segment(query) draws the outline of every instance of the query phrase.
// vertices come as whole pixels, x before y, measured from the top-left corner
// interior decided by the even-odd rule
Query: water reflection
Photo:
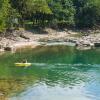
[[[100,84],[99,86],[100,80],[100,56],[99,58],[100,53],[99,50],[95,50],[79,51],[72,47],[62,46],[49,46],[45,47],[39,47],[33,50],[23,51],[23,53],[18,52],[14,54],[12,54],[8,53],[0,56],[0,92],[5,98],[9,98],[11,100],[62,100],[66,100],[66,98],[69,100],[100,100]],[[24,58],[27,58],[29,62],[32,62],[32,66],[28,68],[25,68],[15,67],[13,63],[19,61]]]
[[[55,100],[55,99],[58,100],[62,100],[60,99],[66,100],[66,98],[69,100],[93,100],[89,98],[91,97],[89,97],[84,94],[84,90],[83,88],[84,84],[82,85],[81,83],[81,86],[77,86],[70,89],[71,88],[65,88],[58,86],[52,87],[48,86],[45,84],[37,84],[39,85],[34,86],[36,87],[30,88],[25,92],[21,94],[19,95],[21,96],[15,97],[14,97],[10,100],[18,100],[16,99],[21,100],[52,100],[50,99]]]

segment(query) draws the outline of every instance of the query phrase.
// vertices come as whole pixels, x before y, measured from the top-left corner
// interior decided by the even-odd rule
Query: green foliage
[[[44,26],[48,24],[46,23],[50,23],[52,25],[60,25],[65,27],[66,26],[71,26],[75,25],[79,27],[92,27],[100,24],[100,0],[0,0],[0,31],[4,30],[13,26],[14,28],[14,24],[19,24],[23,26],[26,20],[29,22],[34,22],[31,24],[36,25],[40,25]],[[18,23],[17,21],[18,19]]]
[[[17,27],[15,26],[19,26],[19,20],[18,19],[20,18],[20,14],[15,10],[17,9],[13,9],[11,6],[10,8],[8,17],[6,21],[6,26],[8,29],[16,27],[15,28]]]
[[[58,20],[59,23],[66,23],[68,25],[74,25],[74,21],[75,9],[73,5],[73,2],[70,0],[58,0],[60,1],[56,0],[52,0],[50,4],[49,4],[51,8],[54,15],[54,18]]]
[[[23,24],[25,19],[26,20],[32,21],[36,20],[36,23],[38,23],[38,20],[42,20],[42,23],[46,17],[45,16],[45,15],[52,14],[51,10],[50,9],[46,0],[20,0],[22,1],[18,0],[11,0],[12,7],[16,9],[19,13],[21,17],[21,21],[24,21],[22,22]]]
[[[50,14],[51,12],[50,8],[49,8],[47,3],[46,0],[27,0],[27,1],[26,5],[27,3],[27,8],[29,11],[33,11],[33,13],[39,12],[44,13]]]
[[[9,0],[1,0],[0,3],[0,31],[3,31],[6,27],[6,21],[8,17],[9,13],[10,3],[9,5]]]
[[[74,0],[74,3],[76,7],[76,18],[75,22],[76,20],[76,25],[82,27],[90,27],[94,26],[100,22],[100,0]]]

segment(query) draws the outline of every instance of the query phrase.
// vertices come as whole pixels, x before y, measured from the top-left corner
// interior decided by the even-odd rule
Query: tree
[[[73,0],[74,2],[74,4],[76,8],[76,14],[75,19],[76,17],[75,21],[76,19],[76,25],[80,27],[92,27],[100,22],[100,0]]]
[[[6,22],[9,14],[10,6],[9,0],[0,0],[0,31],[2,31],[6,29],[7,25],[7,23]]]
[[[44,25],[46,21],[50,20],[50,16],[52,15],[52,11],[50,9],[48,5],[48,2],[45,0],[33,0],[33,6],[31,6],[31,10],[29,11],[32,11],[32,15],[34,23],[37,23],[41,25],[43,24]],[[30,6],[29,5],[29,7],[30,7]],[[33,8],[32,9],[32,7],[33,7]],[[49,15],[49,16],[48,17],[48,15]]]
[[[48,8],[48,4],[46,0],[20,0],[22,1],[18,0],[11,0],[11,3],[13,8],[17,9],[17,10],[21,16],[21,19],[24,23],[24,19],[26,19],[33,20],[37,22],[41,20],[42,20],[42,23],[45,19],[45,16],[43,15],[50,14],[52,13],[49,7]]]
[[[58,0],[60,1],[56,0],[51,0],[51,2],[49,4],[50,8],[51,8],[54,15],[54,19],[56,19],[58,23],[64,24],[65,23],[67,25],[74,25],[74,19],[75,9],[73,5],[73,2],[70,0]]]

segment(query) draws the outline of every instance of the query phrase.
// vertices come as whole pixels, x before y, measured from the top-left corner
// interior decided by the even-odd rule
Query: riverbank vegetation
[[[51,27],[72,27],[85,28],[99,27],[100,21],[100,0],[20,0],[0,0],[0,31],[2,32],[6,30],[14,28],[23,27],[25,28],[26,26],[31,28],[35,26],[42,27],[48,26]]]

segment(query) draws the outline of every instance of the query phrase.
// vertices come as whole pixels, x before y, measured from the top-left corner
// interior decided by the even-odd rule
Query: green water
[[[8,53],[4,54],[0,56],[0,93],[4,94],[5,98],[9,98],[9,100],[100,100],[100,49],[81,51],[77,50],[73,47],[61,46],[48,46],[46,47],[36,47],[38,48],[32,50],[28,50],[21,52],[22,50],[21,51],[14,54]],[[29,59],[27,60],[32,63],[32,66],[27,68],[23,68],[14,66],[14,63],[20,61],[25,58]]]

